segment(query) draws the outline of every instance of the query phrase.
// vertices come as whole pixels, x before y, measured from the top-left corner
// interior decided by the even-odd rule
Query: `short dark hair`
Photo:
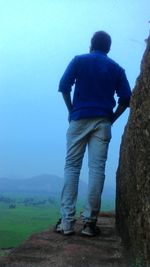
[[[95,50],[99,50],[103,52],[108,53],[110,49],[111,43],[111,38],[109,34],[104,31],[98,31],[96,32],[95,32],[91,40],[91,51]]]

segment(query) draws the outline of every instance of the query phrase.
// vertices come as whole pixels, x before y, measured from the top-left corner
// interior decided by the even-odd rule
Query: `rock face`
[[[116,206],[116,221],[119,232],[123,240],[130,249],[132,255],[135,262],[141,264],[140,266],[150,266],[150,35],[147,41],[147,47],[142,60],[141,67],[141,72],[137,80],[133,93],[131,101],[131,110],[128,122],[123,135],[120,154],[119,166],[117,172],[117,183]]]

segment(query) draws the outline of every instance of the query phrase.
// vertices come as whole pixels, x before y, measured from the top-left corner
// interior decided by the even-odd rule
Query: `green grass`
[[[18,246],[19,244],[29,237],[33,233],[42,231],[42,230],[50,228],[51,226],[55,224],[59,216],[59,210],[58,205],[46,205],[37,207],[27,207],[23,205],[19,204],[17,205],[15,209],[9,209],[8,205],[6,204],[0,204],[0,248],[9,248]]]
[[[16,208],[12,209],[9,208],[9,204],[7,203],[0,202],[0,247],[5,249],[15,247],[21,244],[25,240],[29,238],[32,234],[51,228],[56,222],[60,216],[59,211],[59,206],[58,202],[51,204],[47,202],[43,205],[32,206],[26,206],[22,203],[18,202],[23,200],[28,197],[33,197],[35,201],[42,200],[49,197],[36,195],[34,196],[28,195],[4,194],[12,200],[16,199]],[[109,201],[108,203],[104,202],[102,205],[102,210],[112,210],[114,206],[114,203]],[[77,207],[77,217],[81,213],[79,212],[83,210],[84,204],[83,202],[79,201]]]
[[[14,210],[7,214],[7,216],[5,220],[1,220],[0,225],[0,248],[7,248],[14,247],[18,245],[24,240],[28,238],[32,233],[39,232],[45,229],[47,229],[53,224],[54,224],[58,217],[58,214],[56,217],[56,212],[52,210],[48,210],[48,208],[41,209],[40,210],[35,208],[33,208],[31,212],[27,207],[25,213],[23,208],[22,211],[19,215],[19,209]]]

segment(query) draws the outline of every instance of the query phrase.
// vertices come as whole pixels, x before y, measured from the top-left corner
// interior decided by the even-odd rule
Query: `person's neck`
[[[104,55],[107,55],[107,53],[103,51],[96,49],[94,49],[89,52],[91,53],[100,53]]]

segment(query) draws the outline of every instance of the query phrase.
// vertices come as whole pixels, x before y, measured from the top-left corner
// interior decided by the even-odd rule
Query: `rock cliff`
[[[141,266],[150,266],[150,35],[147,41],[147,47],[141,63],[141,72],[136,82],[131,101],[131,109],[129,119],[122,138],[120,153],[119,166],[117,172],[117,182],[116,205],[116,221],[119,232],[124,242],[130,249],[135,262]]]

